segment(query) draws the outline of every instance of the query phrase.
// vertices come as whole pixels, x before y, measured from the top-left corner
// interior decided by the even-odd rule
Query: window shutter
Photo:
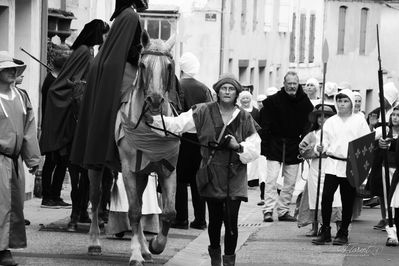
[[[293,63],[294,61],[295,63],[295,52],[296,34],[296,15],[297,14],[293,13],[292,18],[292,30],[290,36],[290,47],[289,62]]]
[[[314,51],[315,33],[315,18],[316,20],[315,14],[311,14],[310,18],[309,33],[309,52],[308,61],[309,63],[313,63],[314,61]]]
[[[360,37],[359,42],[360,40],[359,47],[359,54],[361,55],[365,55],[366,53],[366,35],[367,27],[368,13],[368,9],[366,8],[362,8],[361,11],[360,33]]]
[[[291,6],[291,1],[289,0],[280,0],[279,15],[279,20],[278,24],[279,32],[289,32],[289,29],[291,17],[290,17],[292,13]]]
[[[337,50],[337,54],[344,54],[345,36],[345,24],[347,7],[345,6],[341,6],[339,9],[339,13],[338,32],[338,39]]]
[[[241,29],[244,34],[245,32],[247,21],[247,0],[242,0],[242,4],[241,17]]]
[[[273,22],[274,7],[273,0],[265,0],[265,13],[264,11],[265,16],[264,29],[265,32],[269,32],[272,30]]]
[[[301,14],[300,19],[300,31],[299,50],[299,63],[304,63],[305,59],[305,45],[306,21],[306,14]]]

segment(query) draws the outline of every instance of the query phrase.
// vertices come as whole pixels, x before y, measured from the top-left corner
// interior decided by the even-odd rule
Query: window
[[[345,24],[347,8],[346,6],[341,6],[339,9],[339,13],[338,32],[338,37],[337,54],[344,54],[345,35]]]
[[[370,11],[366,8],[362,8],[361,11],[360,31],[359,48],[359,54],[361,55],[365,55],[366,53],[366,35],[367,27],[368,11]]]
[[[257,0],[253,0],[253,31],[255,31],[257,27],[258,21],[258,2]]]
[[[247,20],[247,2],[246,0],[242,0],[241,18],[241,29],[243,33],[245,32]]]
[[[305,59],[305,39],[306,27],[306,16],[305,14],[301,14],[300,19],[300,27],[299,46],[299,63],[304,63]]]
[[[146,28],[150,37],[150,38],[157,39],[168,40],[171,35],[171,25],[168,20],[156,19],[148,19],[147,22]]]
[[[309,52],[308,61],[309,63],[313,63],[314,61],[314,51],[315,33],[315,18],[316,20],[315,14],[311,14],[310,17],[309,34]]]
[[[250,84],[252,84],[253,86],[254,83],[255,69],[254,67],[251,67],[250,72]]]
[[[242,66],[244,67],[239,67],[239,80],[242,84],[243,82],[245,83],[247,79],[247,67]]]
[[[233,1],[230,1],[230,29],[231,31],[234,27],[235,22],[234,18],[235,12],[235,1],[231,0]]]
[[[271,87],[275,85],[274,83],[273,76],[273,72],[271,69],[269,72],[269,87]]]
[[[289,62],[291,62],[291,63],[295,62],[295,51],[296,33],[296,15],[297,14],[293,13],[292,20],[292,30],[290,36],[290,47]]]
[[[259,92],[263,93],[265,89],[265,66],[259,66]]]
[[[0,6],[0,32],[1,36],[0,41],[0,50],[8,50],[9,44],[9,31],[10,27],[9,22],[10,17],[9,10],[8,6]]]
[[[238,59],[239,75],[239,81],[244,83],[248,82],[247,78],[248,72],[249,60],[247,59],[240,59],[239,61]]]
[[[229,73],[233,73],[233,58],[229,58],[228,63],[228,65]]]

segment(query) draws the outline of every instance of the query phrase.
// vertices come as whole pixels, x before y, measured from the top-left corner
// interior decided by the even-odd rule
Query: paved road
[[[339,247],[330,245],[322,246],[315,246],[311,244],[310,239],[304,236],[308,228],[297,228],[296,223],[279,222],[269,223],[262,223],[261,209],[256,204],[259,195],[257,190],[251,189],[249,193],[249,202],[242,204],[239,221],[239,236],[237,252],[237,266],[258,265],[340,265],[399,265],[399,248],[385,248],[386,233],[370,229],[378,221],[379,209],[364,209],[361,217],[351,227],[349,246]],[[82,225],[78,233],[68,233],[61,230],[46,231],[40,230],[41,224],[46,226],[52,223],[61,227],[65,227],[71,210],[60,209],[54,210],[40,208],[41,199],[33,199],[26,202],[25,207],[26,218],[30,219],[32,224],[27,227],[28,241],[28,248],[14,251],[16,259],[21,265],[128,265],[130,240],[128,235],[121,239],[110,236],[102,235],[103,255],[99,256],[90,256],[86,254],[88,238],[88,225]],[[173,266],[186,265],[211,265],[207,253],[208,237],[206,231],[192,229],[186,230],[171,229],[167,247],[162,255],[154,256],[154,263],[145,265],[168,265]],[[67,191],[63,191],[64,198],[67,198]],[[189,217],[192,221],[192,211]]]

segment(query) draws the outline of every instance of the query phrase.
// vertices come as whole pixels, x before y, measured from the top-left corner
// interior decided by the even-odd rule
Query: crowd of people
[[[208,250],[213,265],[234,265],[238,234],[238,219],[241,202],[248,201],[247,186],[259,186],[260,200],[257,204],[262,208],[263,222],[296,222],[299,227],[312,225],[306,236],[313,237],[312,244],[321,245],[332,241],[335,246],[348,244],[351,221],[360,215],[362,200],[357,199],[358,190],[349,183],[346,172],[349,143],[374,131],[377,145],[374,161],[365,188],[378,199],[381,209],[381,220],[374,228],[388,231],[387,246],[398,246],[399,208],[398,139],[399,131],[399,93],[392,80],[384,84],[386,126],[380,123],[379,110],[372,111],[367,117],[362,111],[362,96],[347,83],[339,85],[326,81],[322,96],[320,82],[312,77],[302,86],[297,72],[286,72],[282,89],[272,87],[254,100],[252,85],[242,85],[232,73],[223,74],[210,89],[195,78],[200,70],[200,62],[193,53],[187,52],[180,57],[180,77],[178,81],[182,107],[177,117],[145,117],[154,127],[164,127],[174,133],[182,134],[182,138],[177,166],[176,216],[172,228],[208,230],[209,242]],[[42,208],[72,208],[67,230],[75,231],[79,223],[91,223],[88,213],[89,187],[94,185],[102,188],[100,215],[103,222],[107,222],[111,186],[120,168],[114,135],[114,125],[118,108],[126,99],[126,92],[135,79],[141,50],[140,37],[142,31],[137,13],[131,6],[145,7],[145,1],[116,1],[116,9],[112,17],[115,21],[111,28],[106,22],[96,19],[86,24],[71,47],[72,52],[68,57],[61,55],[55,58],[42,87],[42,122],[40,142],[37,138],[35,121],[28,93],[17,86],[27,65],[4,52],[0,53],[0,197],[0,265],[16,265],[9,249],[27,247],[23,212],[24,174],[23,161],[34,175],[40,166],[41,155],[45,156],[42,174]],[[382,179],[384,167],[383,160],[385,151],[388,155],[391,188],[384,197]],[[71,181],[71,205],[61,198],[62,184],[68,170]],[[298,178],[306,178],[306,184],[298,198],[295,213],[291,207],[293,194]],[[188,184],[190,188],[195,220],[190,222],[188,212]],[[394,208],[394,226],[388,224],[386,217],[389,208]],[[225,228],[224,251],[222,256],[221,241],[222,223]],[[336,237],[331,237],[331,222],[336,223]],[[99,52],[95,57],[93,46],[100,46]],[[388,134],[383,138],[382,127],[386,127]],[[209,143],[214,143],[214,149],[208,150]]]

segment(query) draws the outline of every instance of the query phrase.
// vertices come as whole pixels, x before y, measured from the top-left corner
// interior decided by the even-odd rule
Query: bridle
[[[144,55],[148,55],[159,56],[159,57],[164,56],[168,57],[172,64],[174,64],[174,61],[173,57],[171,53],[167,51],[164,52],[152,50],[144,50],[141,54],[140,64],[141,62],[142,64],[142,59]],[[141,113],[138,120],[136,125],[135,125],[134,129],[138,129],[137,128],[143,118],[145,114],[149,109],[149,107],[147,101],[144,101],[144,102]],[[168,134],[173,134],[173,133],[166,130],[166,126],[164,121],[164,117],[162,112],[163,110],[162,106],[161,104],[160,114],[162,119],[163,129],[165,136],[168,136]],[[177,114],[178,113],[174,110],[176,113]]]

